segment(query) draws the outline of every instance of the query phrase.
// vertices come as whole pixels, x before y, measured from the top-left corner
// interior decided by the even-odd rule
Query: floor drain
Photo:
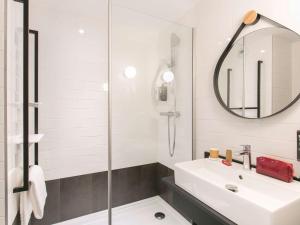
[[[156,214],[154,215],[156,219],[161,220],[163,220],[165,218],[165,214],[161,212],[156,212],[158,213],[154,213]]]

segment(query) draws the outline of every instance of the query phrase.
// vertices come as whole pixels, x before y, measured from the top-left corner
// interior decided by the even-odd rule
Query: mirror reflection
[[[273,115],[283,110],[288,107],[299,97],[300,89],[300,36],[293,31],[283,28],[272,27],[261,29],[251,33],[236,41],[233,47],[227,56],[221,68],[218,80],[218,88],[222,99],[224,103],[233,113],[246,118],[261,118]]]

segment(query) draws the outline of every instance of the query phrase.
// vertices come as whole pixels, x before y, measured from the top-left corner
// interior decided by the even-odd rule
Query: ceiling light
[[[78,30],[79,34],[83,34],[81,35],[85,34],[85,30],[81,28]]]
[[[127,79],[131,79],[135,78],[135,77],[137,73],[137,72],[136,68],[132,66],[129,66],[125,68],[124,73],[124,74]]]

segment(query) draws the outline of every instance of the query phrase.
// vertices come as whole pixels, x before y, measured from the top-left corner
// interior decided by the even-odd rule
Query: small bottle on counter
[[[227,149],[226,152],[226,160],[228,163],[232,163],[232,154],[233,156],[232,151],[231,149]]]
[[[226,151],[226,159],[222,160],[222,163],[227,166],[232,166],[232,150],[228,149]]]
[[[210,157],[209,158],[213,160],[217,160],[219,157],[219,150],[216,148],[211,148],[210,151]]]

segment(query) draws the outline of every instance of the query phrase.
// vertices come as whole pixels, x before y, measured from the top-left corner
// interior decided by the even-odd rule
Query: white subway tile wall
[[[160,58],[170,58],[170,39],[171,33],[175,33],[179,37],[180,41],[179,45],[175,47],[177,53],[174,55],[175,65],[174,71],[176,82],[176,111],[180,112],[180,117],[176,119],[176,138],[174,156],[170,158],[169,152],[168,129],[168,121],[167,117],[161,116],[158,119],[158,149],[157,158],[160,163],[172,169],[174,168],[175,163],[192,160],[192,118],[193,90],[192,86],[193,82],[192,61],[192,28],[183,26],[176,24],[170,24],[168,28],[162,31],[160,35],[160,39],[159,48],[161,52]],[[173,145],[173,131],[174,125],[172,119],[170,125],[171,149]]]
[[[300,174],[299,164],[296,160],[296,131],[300,129],[300,103],[299,101],[289,109],[281,114],[268,119],[258,120],[251,120],[241,119],[230,114],[223,109],[216,99],[213,88],[213,81],[214,69],[219,58],[226,45],[240,24],[245,13],[251,9],[255,9],[260,13],[300,33],[300,19],[294,8],[300,9],[300,1],[266,0],[241,1],[233,0],[223,1],[215,0],[200,0],[198,5],[193,8],[182,20],[182,22],[195,27],[196,81],[196,138],[197,158],[202,158],[205,151],[212,147],[216,147],[224,151],[227,147],[236,150],[241,150],[240,144],[251,144],[254,152],[254,157],[258,155],[273,155],[285,158],[289,158],[295,164],[297,174]]]
[[[107,170],[107,93],[103,88],[107,80],[107,37],[102,34],[107,32],[107,10],[105,1],[96,1],[88,0],[85,4],[79,3],[69,5],[65,3],[60,4],[56,1],[48,1],[32,0],[30,6],[30,29],[39,31],[39,100],[41,104],[39,108],[39,132],[45,135],[39,144],[39,162],[45,172],[46,179],[49,180],[92,173]]]
[[[4,0],[0,0],[0,225],[4,225],[5,223],[5,181],[4,170],[5,172],[4,163],[4,110],[4,58]]]
[[[40,39],[39,96],[41,104],[39,114],[39,129],[45,136],[39,145],[40,155],[40,162],[45,172],[47,180],[73,176],[107,170],[107,93],[104,87],[107,81],[107,41],[106,37],[107,29],[106,1],[99,1],[96,6],[94,0],[89,0],[91,4],[85,4],[81,7],[54,3],[50,0],[45,4],[37,0],[32,0],[30,7],[30,28],[39,31]],[[183,27],[130,10],[114,6],[113,28],[113,40],[112,135],[112,163],[113,169],[123,168],[152,163],[159,161],[171,167],[174,162],[191,159],[192,95],[191,80],[192,75],[191,60],[191,29]],[[178,123],[179,128],[176,155],[172,162],[168,153],[168,148],[158,149],[158,141],[167,142],[167,119],[160,117],[152,102],[152,89],[154,80],[161,61],[170,59],[170,37],[173,30],[181,37],[179,60],[183,63],[178,63],[178,76],[186,82],[178,82],[178,87],[180,94],[178,98],[178,109],[182,113]],[[136,66],[138,75],[133,79],[126,79],[122,73],[127,66]],[[160,38],[159,34],[166,27],[170,28]],[[162,120],[163,130],[158,127],[160,118]],[[164,134],[163,141],[158,135],[158,131]],[[159,43],[164,44],[164,48],[159,48]],[[184,79],[189,75],[190,79]],[[100,7],[103,11],[99,12]]]

